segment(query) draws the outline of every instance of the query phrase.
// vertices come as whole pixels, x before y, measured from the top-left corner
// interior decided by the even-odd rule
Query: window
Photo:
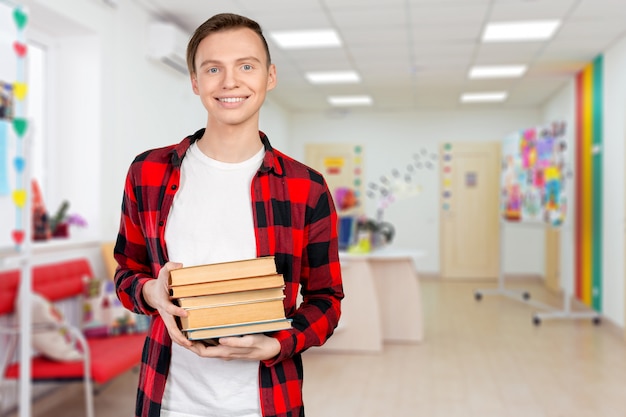
[[[32,42],[28,42],[28,63],[26,68],[28,87],[28,92],[26,104],[26,114],[30,121],[32,128],[30,139],[31,148],[30,152],[31,158],[31,177],[37,180],[42,191],[44,201],[48,201],[48,194],[50,187],[48,183],[49,179],[48,173],[47,154],[48,137],[45,136],[46,128],[46,106],[45,106],[48,88],[46,84],[47,62],[47,51],[46,47],[38,43]]]

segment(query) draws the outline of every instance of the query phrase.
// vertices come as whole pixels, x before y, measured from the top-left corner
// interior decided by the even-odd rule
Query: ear
[[[198,86],[197,77],[195,73],[191,73],[190,76],[192,87],[193,92],[197,95],[199,95],[199,91]]]
[[[276,68],[274,64],[271,64],[268,70],[268,74],[267,91],[269,91],[276,87],[277,81],[277,77]]]

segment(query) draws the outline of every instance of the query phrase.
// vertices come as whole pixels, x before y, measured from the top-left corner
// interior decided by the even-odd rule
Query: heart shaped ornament
[[[26,202],[27,196],[26,190],[22,189],[21,190],[17,190],[13,191],[13,196],[12,194],[13,200],[14,202],[17,207],[22,208],[24,207]]]
[[[16,8],[13,12],[13,18],[15,23],[18,28],[18,29],[22,29],[25,27],[28,20],[28,15],[20,8]]]
[[[24,235],[25,235],[23,230],[13,230],[12,233],[12,238],[16,245],[20,245],[23,243],[24,239]]]
[[[15,41],[13,45],[15,51],[18,57],[23,57],[26,55],[27,51],[27,45],[22,43],[18,41]]]
[[[26,83],[22,82],[15,82],[13,85],[13,89],[14,95],[18,100],[23,101],[26,96],[28,91],[28,87]]]
[[[28,125],[28,124],[27,120],[23,118],[14,118],[13,121],[13,126],[14,130],[18,136],[18,137],[22,138],[27,129]]]
[[[14,160],[14,165],[16,172],[21,173],[24,171],[25,165],[26,163],[24,158],[22,157],[15,157]]]

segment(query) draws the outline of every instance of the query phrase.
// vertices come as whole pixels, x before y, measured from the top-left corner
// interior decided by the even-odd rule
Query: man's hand
[[[191,348],[192,342],[187,339],[178,328],[174,316],[186,317],[187,313],[184,309],[173,304],[170,298],[169,293],[168,283],[171,270],[182,268],[182,264],[173,262],[167,262],[161,269],[158,275],[157,279],[149,281],[143,286],[142,293],[144,298],[149,305],[156,309],[161,317],[172,340],[174,342],[184,347]]]
[[[270,359],[276,356],[280,353],[280,343],[275,339],[262,334],[255,334],[238,337],[225,337],[219,339],[219,344],[215,346],[207,346],[201,342],[194,342],[189,349],[202,357],[220,358],[226,360],[239,359],[260,361]]]

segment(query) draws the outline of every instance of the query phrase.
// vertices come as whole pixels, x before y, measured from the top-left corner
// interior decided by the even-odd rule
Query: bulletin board
[[[346,215],[359,215],[364,213],[363,194],[363,149],[361,145],[349,144],[307,144],[305,151],[305,160],[307,165],[321,173],[324,177],[332,194],[335,205],[339,216]]]
[[[28,50],[24,32],[29,17],[23,9],[0,2],[0,210],[2,214],[2,222],[0,222],[0,247],[15,246],[19,247],[24,242],[28,220],[25,213],[27,204],[26,155],[26,147],[25,143],[28,130],[28,122],[25,116],[25,102],[28,88],[25,77],[26,58]]]
[[[564,221],[567,209],[567,201],[565,193],[566,169],[566,157],[565,123],[561,122],[555,122],[549,125],[530,128],[514,132],[504,140],[502,166],[502,197],[501,214],[506,221],[544,223],[554,226],[560,226]]]

